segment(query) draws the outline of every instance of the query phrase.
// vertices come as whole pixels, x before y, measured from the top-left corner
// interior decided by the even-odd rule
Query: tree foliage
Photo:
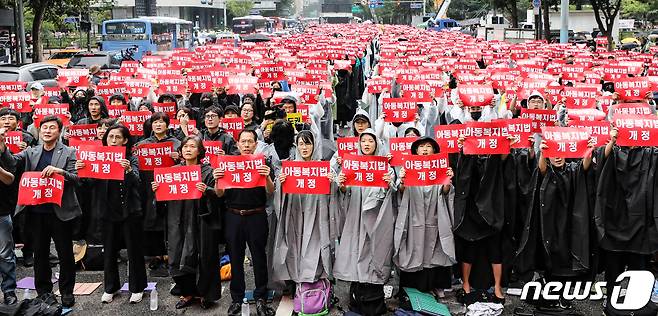
[[[231,0],[226,1],[226,6],[230,14],[234,17],[239,17],[248,15],[250,10],[253,8],[253,2],[251,1]]]
[[[608,40],[609,49],[611,49],[613,44],[612,37],[612,30],[614,23],[615,19],[620,12],[621,4],[622,0],[590,0],[590,4],[591,4],[594,11],[595,17],[600,30],[605,36]]]

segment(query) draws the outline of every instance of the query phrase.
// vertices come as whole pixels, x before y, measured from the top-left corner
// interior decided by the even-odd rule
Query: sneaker
[[[18,300],[16,295],[14,291],[10,291],[12,292],[8,292],[4,293],[4,304],[9,306],[17,304]]]
[[[70,308],[74,306],[75,304],[75,299],[73,294],[62,294],[61,300],[62,306],[66,308]]]
[[[135,304],[141,302],[143,298],[143,292],[139,292],[141,293],[132,293],[129,301],[131,304]]]
[[[104,303],[111,303],[113,300],[113,298],[116,293],[103,293],[101,298],[101,302]]]
[[[239,303],[232,303],[229,307],[227,313],[230,316],[240,316],[241,314],[241,304]]]
[[[258,299],[256,302],[257,315],[260,316],[274,316],[275,314],[274,310],[270,307],[267,304],[264,299]]]

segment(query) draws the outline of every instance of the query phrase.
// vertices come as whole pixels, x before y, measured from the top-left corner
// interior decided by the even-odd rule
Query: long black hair
[[[290,155],[290,148],[294,147],[294,142],[295,132],[293,127],[287,120],[279,119],[275,121],[270,134],[270,139],[273,144],[278,155],[280,159],[287,159]]]

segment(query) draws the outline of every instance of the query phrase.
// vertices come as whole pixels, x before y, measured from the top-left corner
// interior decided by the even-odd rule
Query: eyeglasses
[[[251,109],[242,109],[242,112],[252,113],[255,112]]]
[[[206,116],[205,114],[205,119],[214,119],[219,117],[219,115],[215,114],[207,114]]]

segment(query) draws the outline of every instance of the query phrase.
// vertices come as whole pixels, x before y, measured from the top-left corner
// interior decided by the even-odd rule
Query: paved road
[[[179,298],[169,294],[169,290],[172,285],[171,278],[161,278],[149,277],[149,282],[157,282],[157,287],[159,299],[159,307],[157,311],[149,311],[149,297],[147,293],[141,303],[132,305],[128,303],[129,292],[116,297],[112,303],[108,304],[99,303],[103,291],[102,286],[89,296],[76,296],[76,303],[72,315],[92,315],[96,316],[109,315],[178,315],[182,314],[201,315],[225,315],[230,303],[230,297],[227,282],[222,283],[222,297],[215,308],[204,310],[197,306],[193,306],[183,310],[176,310],[175,305]],[[601,315],[601,301],[594,302],[579,302],[574,305],[575,309],[582,312],[586,315]],[[78,271],[76,282],[103,282],[103,271]],[[453,315],[463,315],[465,309],[454,300],[454,294],[447,293],[446,298],[441,301],[447,304]],[[346,308],[348,300],[348,284],[339,281],[335,291],[340,301],[339,305]],[[517,297],[507,296],[504,315],[513,315],[514,308],[518,306],[525,306]],[[27,276],[33,276],[33,268],[25,268],[19,264],[17,271],[18,279]],[[125,253],[122,253],[123,261],[120,265],[121,282],[127,282],[126,273]],[[247,288],[253,288],[253,275],[250,267],[246,265],[247,277]],[[390,308],[394,308],[398,303],[393,299],[387,302]],[[340,311],[334,309],[330,315],[342,315]],[[273,303],[273,308],[277,308],[279,301],[278,297]],[[252,315],[256,315],[255,306],[251,306]],[[18,293],[19,299],[24,295],[20,289]],[[56,266],[53,271],[58,271]],[[34,290],[30,294],[35,295]]]

